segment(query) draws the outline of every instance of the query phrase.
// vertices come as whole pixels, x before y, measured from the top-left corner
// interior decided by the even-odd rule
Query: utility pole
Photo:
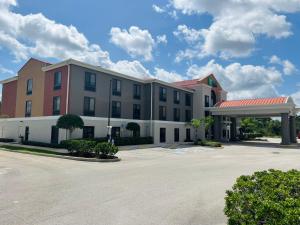
[[[109,93],[109,102],[108,106],[109,104],[108,109],[108,122],[107,126],[108,130],[107,136],[108,138],[108,142],[111,143],[111,132],[112,128],[111,123],[111,96],[112,92],[111,94],[112,90],[112,80],[110,80]]]

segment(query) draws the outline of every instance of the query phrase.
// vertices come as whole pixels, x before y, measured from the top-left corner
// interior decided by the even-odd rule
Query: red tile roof
[[[223,101],[219,102],[214,106],[217,107],[221,108],[234,107],[248,106],[261,105],[267,105],[282,104],[286,103],[288,97],[277,97],[273,98],[267,98],[249,99],[239,100]]]
[[[191,80],[186,80],[172,83],[175,85],[181,87],[191,87],[198,84],[199,80],[200,79],[195,79]]]

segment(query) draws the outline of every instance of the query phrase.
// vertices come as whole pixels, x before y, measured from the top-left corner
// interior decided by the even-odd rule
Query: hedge
[[[292,170],[285,172],[278,170],[272,170],[256,172],[252,175],[239,177],[234,185],[232,190],[226,192],[227,196],[225,197],[226,205],[224,211],[228,218],[228,225],[240,225],[244,224],[251,225],[300,225],[300,171]]]
[[[119,138],[114,138],[114,144],[117,146],[136,145],[149,144],[153,144],[153,138],[151,137],[117,137]],[[98,143],[103,142],[107,142],[108,139],[105,137],[100,137],[102,138],[86,139],[83,140],[92,140],[98,142]],[[77,139],[80,140],[82,139]]]
[[[212,147],[221,147],[222,145],[220,142],[207,140],[203,141],[204,140],[200,140],[196,142],[195,141],[195,145],[207,146]]]
[[[42,147],[57,148],[62,148],[64,147],[60,144],[54,144],[41,142],[31,141],[23,141],[22,144],[27,145]]]
[[[6,138],[0,138],[0,142],[9,143],[10,142],[14,142],[14,139]]]

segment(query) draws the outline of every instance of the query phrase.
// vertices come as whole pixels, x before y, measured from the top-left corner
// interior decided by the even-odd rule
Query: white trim
[[[0,84],[3,84],[8,83],[13,81],[18,80],[18,76],[16,76],[0,81]]]
[[[82,62],[73,59],[69,59],[59,63],[47,66],[42,68],[42,71],[46,72],[47,71],[55,69],[63,66],[70,65],[70,64],[75,65],[93,70],[100,72],[106,73],[126,79],[131,80],[145,84],[154,82],[158,83],[171,87],[181,90],[186,91],[192,93],[195,91],[188,89],[180,87],[177,86],[171,83],[168,83],[160,80],[154,79],[149,78],[148,80],[139,79],[132,76],[127,75],[107,69],[103,68],[99,66],[93,66],[93,65]]]

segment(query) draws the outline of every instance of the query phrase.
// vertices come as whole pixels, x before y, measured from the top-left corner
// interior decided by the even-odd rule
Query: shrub
[[[220,147],[223,145],[219,142],[215,141],[206,141],[206,140],[204,141],[200,140],[195,143],[193,144],[198,145],[204,146],[215,147]]]
[[[94,150],[96,157],[101,158],[108,158],[110,156],[114,156],[118,151],[118,147],[110,143],[106,142],[101,142],[103,143],[98,143],[94,148]]]
[[[135,137],[139,137],[140,128],[139,124],[138,124],[134,122],[129,122],[126,127],[126,129],[131,131],[134,138]]]
[[[228,225],[240,225],[244,224],[253,225],[300,225],[300,171],[292,170],[285,172],[277,170],[270,170],[268,171],[255,172],[252,176],[242,176],[238,178],[231,191],[227,191],[227,196],[225,197],[226,205],[224,211],[228,218]]]
[[[67,140],[61,142],[61,145],[69,151],[69,153],[73,154],[77,154],[81,156],[91,156],[94,152],[94,148],[97,142],[96,141],[84,140]]]
[[[70,135],[71,137],[71,133],[77,128],[82,129],[84,127],[84,123],[81,117],[77,115],[67,114],[66,115],[60,116],[57,122],[56,126],[59,128],[69,130]],[[67,132],[66,134],[66,140],[67,138]]]
[[[4,143],[14,142],[14,139],[6,138],[0,138],[0,142],[6,142]]]
[[[149,144],[153,144],[153,138],[151,137],[119,137],[114,139],[114,144],[117,146],[136,145]]]

